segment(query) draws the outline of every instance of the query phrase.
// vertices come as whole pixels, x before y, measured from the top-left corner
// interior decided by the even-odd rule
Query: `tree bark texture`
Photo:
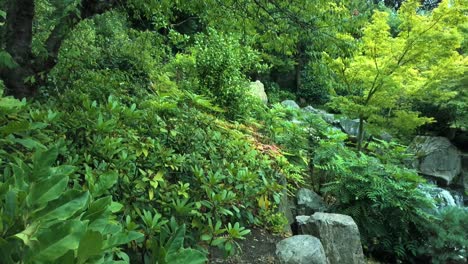
[[[32,56],[31,52],[32,36],[32,23],[34,16],[34,0],[9,0],[7,4],[6,33],[5,35],[6,39],[5,51],[8,52],[18,65],[16,68],[5,68],[0,70],[0,75],[4,82],[7,88],[7,93],[11,94],[19,98],[33,95],[34,91],[27,86],[24,81],[25,78],[33,74],[31,63]]]

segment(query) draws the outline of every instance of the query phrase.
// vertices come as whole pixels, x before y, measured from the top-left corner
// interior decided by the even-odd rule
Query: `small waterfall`
[[[462,192],[455,191],[451,191],[451,193],[454,199],[456,206],[460,207],[464,207],[464,197]]]
[[[454,191],[451,192],[445,189],[432,185],[425,184],[421,184],[417,187],[429,198],[434,198],[435,206],[439,209],[446,207],[463,207],[464,205],[463,199],[463,195]]]

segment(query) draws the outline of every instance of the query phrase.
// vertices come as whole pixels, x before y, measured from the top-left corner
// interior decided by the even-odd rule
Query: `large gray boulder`
[[[264,84],[258,80],[254,82],[251,82],[250,85],[250,92],[254,97],[258,98],[265,104],[269,103],[268,102],[268,98],[264,88]]]
[[[330,124],[336,124],[339,122],[335,119],[334,115],[327,112],[323,110],[319,109],[317,109],[309,105],[309,106],[304,107],[302,110],[305,112],[311,113],[319,116],[326,122]]]
[[[326,256],[331,264],[364,264],[365,260],[362,249],[358,227],[352,218],[346,215],[325,213],[318,212],[309,217],[305,216],[300,216],[296,217],[299,227],[303,234],[310,234],[320,239],[324,248]]]
[[[285,100],[280,103],[285,107],[296,109],[300,109],[300,106],[293,100]]]
[[[381,133],[380,132],[379,138],[387,142],[390,142],[393,138],[393,136],[387,132],[385,131]]]
[[[306,188],[302,188],[297,191],[296,197],[297,201],[297,211],[298,215],[311,215],[316,212],[322,212],[327,211],[327,206],[326,204],[320,196],[311,190]]]
[[[340,121],[340,125],[343,131],[347,134],[354,137],[358,137],[359,129],[359,119],[341,119]]]
[[[285,264],[328,264],[324,249],[319,239],[315,237],[308,235],[297,235],[285,239],[277,243],[276,248],[276,254],[278,259],[280,263]]]
[[[456,147],[446,138],[442,137],[417,136],[409,146],[409,151],[415,154],[415,159],[412,164],[415,169],[421,174],[433,177],[442,182],[443,184],[450,185],[454,179],[461,173],[461,162],[460,153]]]
[[[343,132],[347,134],[352,138],[357,138],[359,135],[359,119],[351,119],[343,118],[339,120],[339,126]],[[385,141],[389,142],[393,139],[392,135],[385,131],[383,131],[379,134],[374,136]],[[370,139],[371,135],[364,127],[364,133],[363,138],[366,139]],[[364,122],[365,126],[366,122]]]

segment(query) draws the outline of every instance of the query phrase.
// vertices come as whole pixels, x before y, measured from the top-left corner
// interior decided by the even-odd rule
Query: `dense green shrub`
[[[280,182],[287,180],[294,182],[302,178],[297,171],[280,152],[271,152],[260,142],[255,139],[249,127],[233,124],[219,119],[215,116],[220,110],[205,98],[191,93],[178,90],[171,80],[162,83],[155,82],[155,86],[161,84],[161,91],[155,88],[159,95],[151,95],[125,102],[119,100],[120,92],[126,94],[126,89],[108,82],[108,91],[114,90],[115,95],[101,101],[102,95],[84,93],[86,85],[81,85],[82,89],[70,90],[58,96],[57,101],[47,105],[60,113],[59,120],[52,125],[52,129],[56,134],[65,136],[68,151],[63,161],[77,168],[73,180],[87,189],[95,197],[110,195],[123,205],[122,216],[126,228],[144,233],[144,238],[126,251],[132,259],[150,259],[155,257],[152,249],[158,242],[163,228],[171,217],[175,217],[179,226],[186,225],[186,244],[193,246],[197,243],[219,246],[231,254],[236,248],[236,241],[249,232],[242,226],[261,225],[267,228],[270,224],[283,225],[283,222],[274,220],[281,193],[285,186]],[[271,229],[280,229],[272,225]]]
[[[115,11],[106,13],[91,20],[86,20],[79,23],[72,33],[72,37],[65,40],[60,50],[58,64],[49,75],[49,86],[41,91],[47,95],[56,95],[68,89],[74,90],[78,89],[83,92],[91,95],[93,99],[105,100],[117,86],[121,96],[129,97],[134,96],[142,96],[150,91],[151,80],[159,76],[162,62],[171,58],[170,47],[164,43],[163,37],[155,32],[133,30],[129,28],[129,23],[125,15]]]
[[[375,140],[369,143],[365,153],[357,153],[345,144],[347,137],[344,133],[331,127],[317,116],[297,110],[285,108],[275,104],[268,114],[263,118],[264,126],[262,132],[289,154],[288,159],[304,169],[309,168],[309,172],[314,174],[302,184],[310,185],[322,193],[335,212],[350,215],[358,223],[364,248],[367,253],[386,261],[400,260],[417,262],[431,258],[437,263],[463,254],[465,248],[466,224],[463,219],[467,212],[462,209],[446,210],[440,215],[434,215],[433,201],[417,188],[424,180],[415,171],[405,168],[405,160],[410,157],[405,147],[393,141],[389,142]]]
[[[302,77],[300,87],[298,87],[298,95],[302,98],[311,103],[322,105],[326,103],[330,100],[330,90],[329,83],[330,81],[323,77],[331,73],[329,73],[327,68],[324,64],[313,61],[306,65],[301,73]]]
[[[259,225],[277,230],[284,224],[275,211],[286,181],[293,183],[301,179],[300,169],[292,165],[280,151],[272,151],[258,138],[254,128],[224,121],[221,117],[226,116],[233,119],[245,119],[255,113],[264,113],[263,108],[247,95],[248,82],[245,74],[253,69],[258,58],[253,49],[241,46],[238,37],[211,31],[196,38],[196,43],[190,51],[173,56],[161,41],[161,37],[153,32],[139,32],[128,29],[126,19],[114,11],[83,22],[75,29],[74,37],[66,40],[61,50],[59,63],[50,76],[50,85],[44,92],[40,103],[29,108],[50,109],[58,114],[48,128],[50,141],[64,140],[60,162],[76,169],[69,179],[74,185],[88,191],[93,198],[111,197],[123,206],[119,214],[120,223],[128,230],[144,234],[143,238],[125,248],[132,261],[163,261],[167,236],[182,237],[177,228],[170,228],[172,216],[176,225],[184,228],[185,246],[203,247],[209,244],[221,247],[229,254],[236,250],[236,240],[241,239],[248,233],[244,226]],[[214,98],[219,106],[210,103]],[[199,97],[194,91],[205,94]]]
[[[325,125],[324,121],[314,115],[309,115],[305,114],[300,110],[285,107],[279,104],[275,104],[262,118],[263,124],[261,131],[266,137],[281,148],[287,155],[288,159],[296,165],[303,168],[304,170],[308,170],[313,152],[316,145],[320,129],[324,129]]]
[[[241,38],[234,34],[224,34],[210,29],[207,35],[198,35],[194,46],[191,51],[195,59],[195,67],[200,86],[198,93],[204,94],[215,99],[217,104],[226,109],[228,118],[241,118],[249,114],[250,109],[255,101],[249,99],[248,91],[249,85],[246,74],[260,67],[259,60],[259,54],[249,46],[241,44]]]
[[[114,225],[122,225],[131,233],[118,233],[119,243],[111,246],[118,246],[136,238],[141,238],[124,250],[133,259],[149,259],[161,257],[155,247],[161,247],[161,238],[170,218],[174,216],[179,226],[187,225],[186,245],[195,245],[197,241],[221,247],[228,252],[234,252],[237,239],[241,239],[249,232],[241,225],[254,225],[285,224],[275,220],[275,208],[284,187],[280,182],[286,179],[295,180],[301,178],[280,152],[271,152],[251,136],[248,127],[243,128],[218,119],[207,113],[219,111],[207,99],[190,93],[173,90],[172,94],[164,96],[150,96],[140,100],[140,104],[120,102],[115,95],[103,101],[91,101],[89,97],[101,97],[78,90],[69,90],[43,106],[29,105],[31,113],[23,112],[25,119],[49,120],[51,124],[37,123],[30,125],[25,121],[16,121],[2,128],[4,135],[23,133],[19,139],[10,136],[13,143],[23,148],[43,147],[45,143],[61,140],[59,148],[54,148],[56,153],[60,148],[59,164],[64,167],[52,168],[51,181],[63,176],[62,184],[70,183],[73,188],[60,196],[53,196],[59,200],[50,206],[69,201],[81,200],[83,204],[70,213],[70,221],[80,220],[78,213],[92,209],[93,201],[107,203],[112,212],[119,214],[121,221],[113,221]],[[24,162],[10,156],[10,145],[2,145],[2,153],[8,157],[2,164],[5,168],[3,187],[5,191],[5,206],[9,206],[8,185],[14,183],[20,188],[29,188],[13,181],[10,167],[15,168],[16,177],[30,155],[24,156]],[[24,103],[3,97],[2,107],[11,101],[14,107],[27,107]],[[27,207],[15,211],[18,218],[25,212]],[[13,258],[21,258],[24,254],[19,250]],[[32,191],[28,189],[17,189],[26,194]],[[23,231],[18,227],[16,231],[10,230],[13,234]],[[10,249],[5,249],[4,254],[13,254]],[[35,142],[32,137],[39,137],[42,141]],[[107,258],[112,257],[107,251],[103,251]],[[172,235],[180,237],[175,228]],[[111,199],[120,202],[110,204]],[[127,258],[123,252],[117,255]],[[108,239],[112,238],[112,234],[106,234]],[[46,158],[52,162],[56,158]],[[118,85],[114,91],[118,92]]]
[[[52,138],[46,132],[51,128],[47,122],[55,120],[57,113],[36,111],[27,112],[27,104],[11,98],[2,96],[0,90],[0,133],[1,137],[0,144],[0,234],[0,257],[3,263],[72,263],[105,262],[119,259],[128,264],[128,256],[119,248],[136,239],[141,239],[143,235],[139,232],[125,231],[116,218],[116,213],[122,209],[122,204],[113,202],[111,196],[97,197],[78,184],[74,184],[70,179],[76,177],[76,167],[62,163],[66,148],[64,141],[51,145]],[[115,183],[109,183],[110,187]]]

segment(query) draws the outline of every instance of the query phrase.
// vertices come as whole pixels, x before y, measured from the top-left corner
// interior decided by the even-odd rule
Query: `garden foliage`
[[[334,212],[351,215],[358,224],[366,253],[388,260],[444,262],[466,252],[466,211],[452,210],[435,213],[431,201],[416,188],[424,180],[405,166],[405,145],[375,140],[355,151],[347,136],[315,115],[275,104],[285,98],[328,105],[349,118],[361,118],[361,133],[365,122],[378,130],[389,124],[397,136],[409,136],[417,127],[433,119],[419,115],[442,111],[450,114],[449,126],[466,127],[466,94],[464,90],[466,63],[466,44],[462,35],[466,30],[466,1],[443,2],[433,10],[419,10],[416,1],[406,1],[397,12],[369,2],[330,1],[140,1],[104,1],[0,0],[0,182],[0,262],[5,263],[206,263],[209,247],[219,247],[228,255],[237,252],[239,240],[245,239],[253,226],[280,232],[288,221],[278,208],[284,195],[294,195],[297,187],[310,187],[324,196]],[[264,78],[271,105],[267,106],[249,94],[249,82]],[[284,90],[279,79],[291,77],[271,75],[293,71],[297,89]],[[14,20],[22,16],[24,24]]]

